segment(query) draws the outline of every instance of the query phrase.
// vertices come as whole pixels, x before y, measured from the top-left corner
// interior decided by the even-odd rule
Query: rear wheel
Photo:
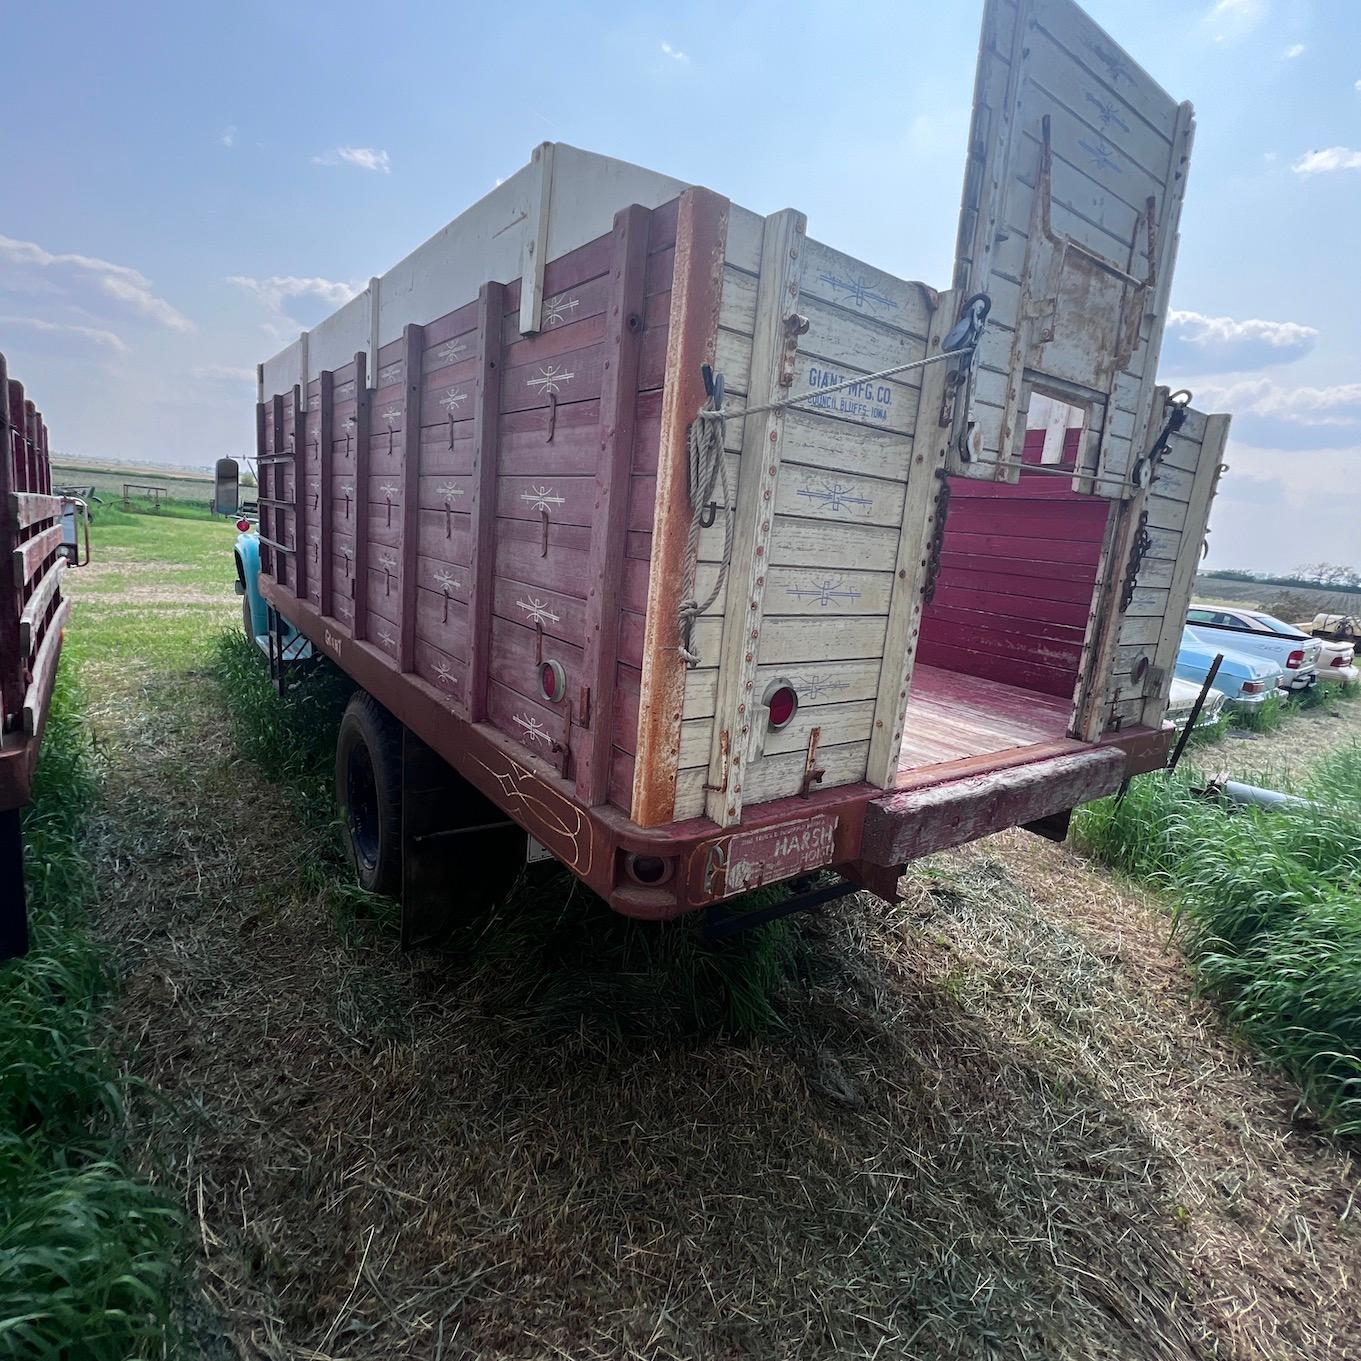
[[[243,628],[247,639],[254,641],[255,635],[253,625],[253,614],[249,596],[243,594],[242,598],[243,618]]]
[[[369,891],[396,897],[400,891],[402,874],[401,799],[402,758],[400,724],[371,696],[361,691],[352,696],[339,727],[336,758],[336,791],[346,849],[361,887]]]

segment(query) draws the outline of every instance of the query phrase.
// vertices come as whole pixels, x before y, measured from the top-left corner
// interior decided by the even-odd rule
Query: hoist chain
[[[1152,547],[1152,539],[1147,528],[1149,517],[1148,510],[1140,512],[1138,528],[1131,551],[1124,579],[1120,607],[1121,614],[1127,610],[1132,601],[1137,585],[1137,578],[1143,559]]]
[[[923,602],[929,605],[934,598],[940,567],[951,492],[947,474],[944,469],[937,469],[936,475],[939,480],[939,487],[936,497],[932,533],[928,549],[928,558],[923,593]]]

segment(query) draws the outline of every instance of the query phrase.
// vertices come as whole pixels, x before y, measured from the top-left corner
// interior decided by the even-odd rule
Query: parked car
[[[1186,726],[1202,686],[1174,676],[1170,688],[1166,717],[1179,732]],[[1208,692],[1195,725],[1197,730],[1211,727],[1220,720],[1227,698],[1223,690],[1212,687]]]
[[[1279,665],[1282,670],[1281,687],[1292,693],[1304,692],[1317,684],[1321,643],[1297,628],[1265,613],[1236,607],[1192,605],[1188,610],[1187,622],[1212,640],[1217,637],[1234,651],[1265,658]]]
[[[1184,628],[1174,673],[1175,677],[1198,686],[1203,684],[1216,655],[1223,653],[1223,659],[1213,685],[1224,694],[1226,707],[1239,710],[1253,710],[1261,706],[1276,692],[1285,674],[1281,666],[1264,657],[1237,652],[1227,648],[1219,633],[1204,634],[1189,626]]]

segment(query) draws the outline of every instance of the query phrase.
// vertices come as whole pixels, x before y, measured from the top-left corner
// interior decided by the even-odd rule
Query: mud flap
[[[23,851],[21,835],[21,814],[17,808],[0,812],[0,962],[26,955],[29,947],[26,901],[23,871]]]
[[[526,833],[410,731],[404,729],[402,743],[402,852],[401,947],[439,946],[458,924],[503,901],[525,865]]]

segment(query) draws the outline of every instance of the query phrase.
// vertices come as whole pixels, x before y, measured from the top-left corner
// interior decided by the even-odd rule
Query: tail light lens
[[[1289,655],[1287,659],[1286,665],[1288,669],[1296,669],[1303,665],[1305,654],[1304,649],[1295,649]]]
[[[566,684],[564,668],[558,661],[550,659],[539,663],[539,687],[543,698],[555,704],[561,702],[566,692]]]
[[[1241,688],[1241,692],[1245,694],[1256,694],[1264,692],[1266,688],[1266,683],[1262,681],[1250,681],[1243,682]]]
[[[1331,665],[1334,667],[1345,667],[1351,664],[1352,657],[1346,654],[1340,653],[1333,658]]]
[[[798,695],[792,684],[785,680],[777,680],[770,685],[762,697],[768,713],[768,726],[770,731],[779,731],[787,727],[797,713],[798,705]]]
[[[239,532],[246,533],[250,528],[250,522],[243,518],[236,520],[236,527]]]

